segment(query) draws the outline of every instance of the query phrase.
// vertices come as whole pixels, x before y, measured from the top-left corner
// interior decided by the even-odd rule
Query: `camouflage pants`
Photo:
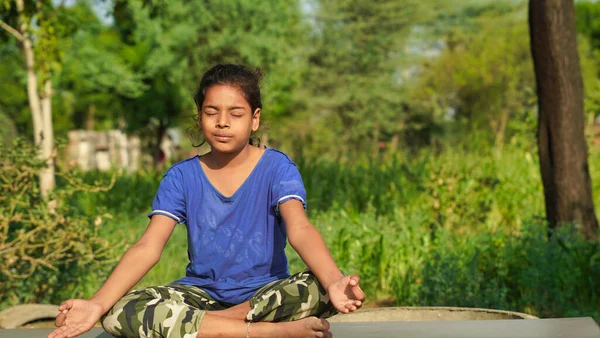
[[[172,284],[167,286],[157,286],[131,292],[125,295],[102,319],[102,325],[106,331],[116,337],[154,337],[195,338],[206,311],[223,310],[235,305],[217,301],[202,289],[194,286],[178,284]],[[249,300],[251,310],[247,314],[246,321],[256,322],[261,321],[277,322],[298,320],[310,316],[326,318],[337,313],[330,303],[326,291],[310,271],[303,271],[287,278],[270,283],[259,289]]]

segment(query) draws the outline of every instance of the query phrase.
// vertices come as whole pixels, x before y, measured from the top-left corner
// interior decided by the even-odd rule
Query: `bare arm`
[[[175,227],[176,222],[170,218],[162,215],[154,215],[151,220],[145,232],[136,244],[129,248],[104,284],[90,300],[101,305],[105,313],[150,270],[159,260],[163,250]]]
[[[319,281],[326,289],[332,303],[339,312],[346,313],[354,311],[361,307],[366,296],[359,286],[359,277],[355,275],[348,276],[344,276],[339,269],[333,259],[322,237],[307,218],[301,202],[294,200],[289,200],[280,205],[280,211],[283,219],[286,225],[286,229],[290,243]]]
[[[286,231],[291,245],[298,253],[307,266],[315,275],[326,289],[331,283],[340,279],[343,275],[334,261],[321,235],[310,222],[307,217],[301,202],[294,200],[289,200],[279,206],[281,215],[286,225]]]
[[[58,328],[48,335],[49,338],[61,338],[74,337],[90,330],[101,317],[105,313],[151,269],[158,261],[167,242],[176,224],[174,220],[162,215],[154,215],[151,220],[145,232],[137,243],[130,248],[124,255],[105,283],[90,300],[76,299],[70,299],[62,303],[59,307],[60,312],[55,323]]]

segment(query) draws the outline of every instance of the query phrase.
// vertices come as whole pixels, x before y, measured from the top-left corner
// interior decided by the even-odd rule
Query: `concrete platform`
[[[452,320],[492,320],[527,319],[538,319],[538,317],[523,313],[510,311],[476,308],[450,307],[436,307],[392,307],[363,309],[347,314],[339,314],[327,319],[331,322],[382,322],[429,321]]]
[[[584,318],[544,319],[522,320],[473,320],[410,322],[337,322],[331,323],[331,330],[335,338],[443,338],[531,338],[557,338],[561,337],[578,338],[600,338],[600,329],[591,317]],[[0,331],[0,338],[45,338],[53,329],[5,329]],[[79,337],[86,338],[108,338],[112,337],[99,328],[97,328]]]

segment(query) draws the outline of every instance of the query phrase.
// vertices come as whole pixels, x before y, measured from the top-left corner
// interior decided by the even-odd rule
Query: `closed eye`
[[[245,111],[243,107],[232,107],[230,111],[231,116],[236,117],[242,117],[245,113]]]

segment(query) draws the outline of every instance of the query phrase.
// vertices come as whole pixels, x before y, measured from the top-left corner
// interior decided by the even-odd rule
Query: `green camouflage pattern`
[[[270,283],[258,290],[250,300],[250,309],[245,320],[253,322],[264,321],[270,322],[293,321],[312,316],[323,318],[327,318],[336,314],[337,312],[329,300],[328,294],[324,288],[319,282],[312,272],[305,270],[287,278]]]
[[[113,307],[102,319],[102,325],[107,332],[116,337],[157,337],[180,338],[195,338],[206,311],[224,310],[234,305],[217,301],[202,289],[190,285],[173,284],[166,286],[156,286],[130,292],[117,302]],[[296,320],[311,316],[326,318],[337,313],[330,303],[326,291],[310,271],[303,271],[284,279],[275,281],[266,285],[257,291],[249,301],[251,309],[245,320],[254,322],[263,321],[275,322]]]
[[[168,286],[156,286],[130,292],[117,302],[113,307],[102,319],[102,326],[107,332],[116,337],[162,337],[195,338],[206,310],[222,310],[227,308],[201,289],[190,285],[172,284]]]

